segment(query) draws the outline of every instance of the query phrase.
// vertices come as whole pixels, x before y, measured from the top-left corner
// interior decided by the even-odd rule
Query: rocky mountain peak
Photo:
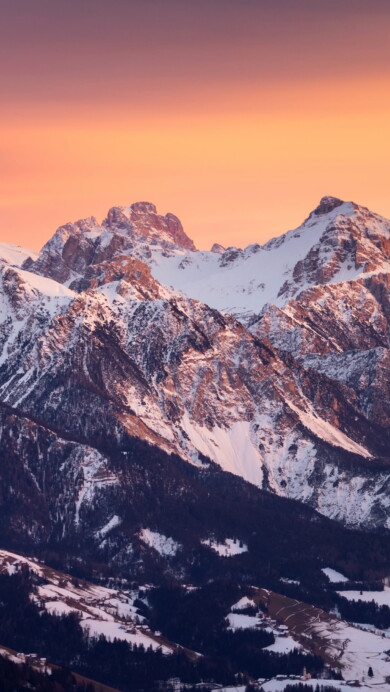
[[[222,245],[218,243],[214,243],[211,248],[211,252],[214,253],[218,254],[222,254],[225,252],[226,248]]]
[[[194,243],[186,234],[179,219],[169,212],[164,216],[157,213],[156,205],[142,200],[129,206],[116,206],[109,209],[106,217],[100,225],[93,216],[60,226],[52,237],[45,245],[37,257],[27,257],[23,265],[27,270],[53,279],[62,283],[71,282],[80,286],[88,267],[114,260],[118,255],[129,254],[142,260],[152,258],[152,249],[163,254],[196,250]]]
[[[99,224],[97,220],[94,216],[91,216],[86,218],[80,219],[75,222],[71,222],[64,224],[57,229],[57,233],[63,231],[67,231],[70,233],[75,233],[79,232],[86,233],[90,232],[99,227]]]
[[[157,214],[157,209],[155,205],[149,202],[137,202],[130,205],[131,210],[135,212],[135,213],[150,214]]]
[[[313,214],[317,215],[317,216],[321,215],[326,214],[332,211],[336,208],[344,204],[343,200],[332,196],[325,196],[322,197],[318,206],[314,209]]]
[[[147,202],[137,202],[128,207],[119,206],[113,207],[108,211],[107,218],[103,221],[102,226],[114,232],[124,232],[135,239],[145,238],[153,244],[175,245],[188,250],[196,250],[195,246],[193,242],[186,234],[183,229],[181,222],[175,215],[168,213],[164,216],[158,214],[154,204]]]

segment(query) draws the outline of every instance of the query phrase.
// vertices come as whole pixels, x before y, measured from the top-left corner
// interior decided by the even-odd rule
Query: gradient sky
[[[93,214],[101,221],[109,207],[146,199],[155,203],[161,213],[175,212],[199,248],[207,248],[215,241],[227,245],[243,245],[269,238],[299,224],[325,193],[351,199],[390,217],[390,0],[0,0],[0,240],[38,249],[60,224]]]

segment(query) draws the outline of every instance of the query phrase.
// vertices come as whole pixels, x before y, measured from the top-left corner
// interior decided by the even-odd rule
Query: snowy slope
[[[80,581],[46,566],[34,559],[29,559],[8,551],[0,550],[0,572],[12,574],[21,569],[24,564],[42,579],[36,588],[33,597],[43,608],[51,613],[66,614],[73,612],[77,613],[81,618],[80,623],[83,628],[89,631],[92,636],[103,634],[110,640],[118,639],[156,649],[161,647],[164,653],[171,653],[176,645],[169,646],[151,631],[143,616],[139,614],[133,602],[138,596],[137,592],[124,591],[91,584],[82,580]]]
[[[170,257],[158,257],[156,252],[151,265],[153,273],[160,282],[168,285],[219,310],[237,315],[256,314],[268,303],[283,305],[287,299],[278,295],[285,281],[291,278],[292,272],[298,261],[304,259],[310,247],[318,242],[330,222],[339,214],[350,216],[355,212],[351,203],[346,203],[323,218],[309,218],[302,226],[266,243],[264,246],[252,245],[243,250],[229,248],[221,255],[211,252],[199,252]],[[346,278],[351,278],[357,272],[351,272],[351,276]]]
[[[275,593],[264,589],[260,589],[261,600],[268,605],[270,615],[278,622],[287,626],[292,637],[300,642],[304,646],[308,639],[334,669],[340,669],[345,680],[357,679],[360,683],[374,689],[389,690],[390,661],[387,653],[390,644],[388,631],[381,634],[367,631],[360,627],[336,618],[314,606]],[[366,675],[371,665],[374,674],[371,679]]]
[[[258,314],[268,303],[281,307],[294,295],[317,282],[315,276],[297,276],[296,268],[305,261],[311,251],[318,264],[324,265],[332,260],[332,245],[326,243],[327,232],[335,230],[347,235],[345,225],[349,222],[365,227],[366,222],[362,215],[361,208],[350,202],[341,203],[324,213],[312,212],[307,220],[299,227],[262,245],[252,245],[243,250],[228,248],[224,253],[179,251],[166,257],[156,250],[152,251],[152,258],[148,260],[154,276],[161,282],[190,297],[195,298],[219,310],[233,314],[245,322],[251,315]],[[366,269],[366,265],[356,266],[352,256],[341,258],[334,266],[326,283],[338,283],[358,278]],[[381,237],[390,238],[390,224],[379,216],[369,223]],[[384,260],[378,264],[386,271],[390,271],[390,264]],[[365,243],[370,246],[370,236]]]
[[[21,267],[24,262],[29,258],[35,261],[38,257],[38,253],[28,250],[16,245],[12,244],[2,243],[0,241],[0,261],[3,261],[11,265]]]

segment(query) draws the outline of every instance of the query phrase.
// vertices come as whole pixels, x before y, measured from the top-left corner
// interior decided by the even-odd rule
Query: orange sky
[[[351,199],[390,217],[390,50],[389,45],[390,3],[379,0],[323,0],[276,0],[271,4],[261,0],[145,0],[141,3],[130,0],[55,0],[0,0],[3,20],[0,30],[0,98],[0,239],[38,249],[60,224],[91,214],[102,220],[109,206],[143,200],[153,201],[161,213],[175,212],[198,247],[209,247],[212,242],[241,245],[266,239],[300,223],[325,193]]]

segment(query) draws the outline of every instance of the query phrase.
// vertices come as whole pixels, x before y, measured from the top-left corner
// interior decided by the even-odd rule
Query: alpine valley
[[[110,633],[95,623],[109,621],[117,639],[137,644],[135,617],[147,630],[156,677],[137,677],[129,666],[124,680],[69,653],[68,658],[52,652],[56,662],[124,690],[154,689],[155,680],[178,676],[192,685],[202,679],[228,685],[239,678],[244,686],[280,673],[300,673],[304,665],[315,674],[356,678],[368,688],[389,690],[390,595],[385,582],[390,572],[390,222],[360,205],[325,196],[300,227],[266,243],[241,249],[214,244],[210,251],[198,251],[174,214],[159,215],[153,204],[144,202],[110,209],[102,224],[92,217],[61,226],[38,254],[0,243],[0,561],[0,603],[7,602],[2,590],[12,578],[21,595],[53,613],[55,595],[58,613],[77,612],[98,635]],[[2,625],[0,604],[0,645],[19,649],[27,644]],[[261,682],[265,691],[285,690],[286,681]],[[135,636],[120,636],[118,608],[122,618]],[[274,643],[285,627],[291,646]],[[92,597],[102,602],[100,615],[91,605]],[[51,650],[47,642],[41,645],[41,655]],[[349,623],[361,623],[365,632]]]

